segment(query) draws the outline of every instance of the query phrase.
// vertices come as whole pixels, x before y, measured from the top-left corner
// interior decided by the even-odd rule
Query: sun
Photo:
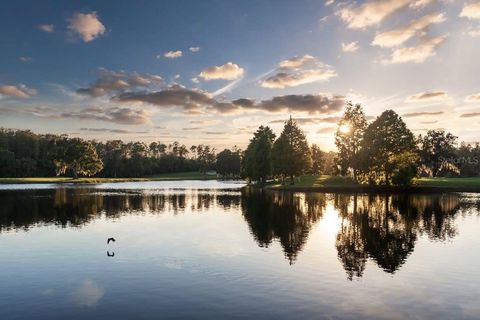
[[[348,124],[346,123],[339,126],[339,131],[344,134],[347,134],[351,132],[351,126]]]

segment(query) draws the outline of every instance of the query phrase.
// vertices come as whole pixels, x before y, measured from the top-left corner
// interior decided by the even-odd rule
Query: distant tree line
[[[116,177],[139,177],[167,173],[198,171],[204,173],[210,170],[217,170],[218,174],[225,177],[234,178],[240,176],[240,165],[242,151],[235,147],[231,150],[225,149],[217,155],[215,149],[210,146],[201,144],[188,147],[178,142],[167,144],[153,142],[148,145],[142,142],[132,142],[126,143],[120,140],[113,140],[102,142],[77,138],[70,138],[65,135],[39,135],[27,130],[10,130],[0,128],[0,177],[24,177],[65,175],[74,177],[81,176]]]

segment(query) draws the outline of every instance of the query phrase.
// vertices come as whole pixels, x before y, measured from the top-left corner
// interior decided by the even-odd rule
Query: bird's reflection
[[[115,253],[113,252],[107,251],[107,257],[114,257],[115,255]]]

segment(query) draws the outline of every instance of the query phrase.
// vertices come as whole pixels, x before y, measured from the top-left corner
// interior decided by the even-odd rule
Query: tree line
[[[63,175],[75,177],[84,176],[111,177],[115,178],[128,177],[141,177],[166,173],[197,171],[204,173],[210,170],[215,170],[224,177],[239,177],[242,151],[238,148],[226,149],[217,154],[215,148],[201,144],[188,147],[178,142],[167,144],[159,142],[153,142],[148,145],[143,142],[132,142],[126,143],[120,140],[112,140],[104,142],[51,134],[42,135],[26,130],[11,130],[0,128],[0,177],[45,177]]]
[[[361,105],[348,102],[335,134],[336,152],[324,152],[315,144],[310,145],[304,132],[291,117],[285,123],[282,131],[278,137],[269,126],[259,126],[244,152],[236,147],[216,153],[215,148],[201,144],[188,147],[178,142],[168,144],[153,142],[148,145],[143,142],[124,142],[120,140],[101,142],[53,134],[39,135],[27,130],[16,130],[0,129],[0,177],[53,176],[58,175],[112,177],[141,177],[167,173],[197,171],[204,173],[213,169],[222,177],[247,179],[251,182],[263,184],[272,179],[278,179],[283,183],[295,184],[295,177],[306,174],[318,175],[322,174],[347,176],[357,182],[378,185],[408,185],[416,176],[471,177],[480,176],[480,144],[458,143],[458,137],[443,130],[430,130],[424,135],[415,136],[398,114],[392,110],[386,110],[373,121],[369,123]]]

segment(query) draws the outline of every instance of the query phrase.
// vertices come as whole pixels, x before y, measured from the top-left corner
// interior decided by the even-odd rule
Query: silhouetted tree
[[[455,155],[457,141],[457,137],[450,133],[447,133],[443,130],[429,130],[425,136],[419,136],[418,141],[421,160],[422,164],[430,171],[432,176],[437,176],[442,169],[453,170],[457,169],[453,158]]]
[[[272,173],[272,160],[271,151],[275,135],[269,127],[260,126],[254,134],[254,136],[251,140],[245,152],[243,164],[243,172],[245,177],[251,180],[260,182],[262,185]]]

